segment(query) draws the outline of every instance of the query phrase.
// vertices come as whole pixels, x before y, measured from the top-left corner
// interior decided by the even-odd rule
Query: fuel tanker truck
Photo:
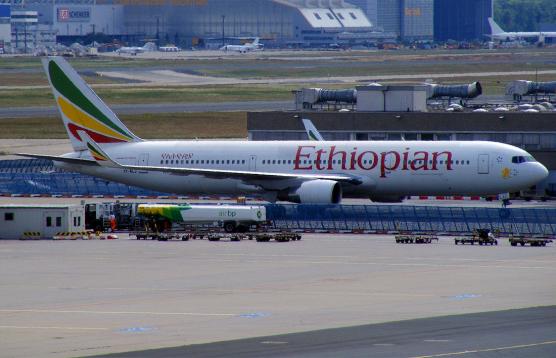
[[[260,224],[266,222],[266,208],[261,205],[192,205],[184,204],[180,205],[174,204],[140,204],[137,208],[137,213],[150,221],[151,225],[156,225],[156,230],[166,229],[170,229],[173,223],[184,225],[209,224],[216,223],[229,233],[234,232],[244,232],[248,231],[250,226]]]

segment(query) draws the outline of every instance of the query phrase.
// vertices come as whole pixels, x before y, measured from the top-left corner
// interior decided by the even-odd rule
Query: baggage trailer
[[[299,241],[302,237],[300,233],[284,231],[263,231],[243,233],[229,233],[221,228],[198,226],[200,227],[190,226],[183,230],[168,230],[161,232],[154,230],[150,230],[147,224],[145,230],[129,232],[130,237],[135,236],[137,240],[148,239],[161,241],[178,240],[184,241],[195,240],[201,240],[206,239],[209,241],[215,241],[226,240],[230,241],[255,240],[258,242],[267,242],[273,240],[279,242]]]
[[[490,229],[476,229],[471,237],[459,237],[454,239],[455,245],[462,244],[462,245],[466,244],[470,244],[472,245],[476,244],[481,245],[498,245],[498,241],[492,233]]]
[[[510,236],[509,241],[512,247],[513,246],[517,246],[518,244],[522,246],[528,245],[531,246],[545,246],[548,244],[553,242],[554,241],[550,238],[542,236],[535,237],[515,236]]]
[[[416,234],[401,234],[395,236],[395,241],[396,243],[407,244],[429,244],[433,242],[431,241],[438,241],[438,237],[432,235]]]

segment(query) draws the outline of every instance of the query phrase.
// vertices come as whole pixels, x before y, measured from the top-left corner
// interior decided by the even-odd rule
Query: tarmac
[[[0,241],[0,268],[4,274],[0,283],[0,357],[67,357],[125,352],[262,337],[255,340],[178,350],[173,356],[364,356],[390,357],[439,356],[444,353],[489,350],[480,356],[504,355],[545,357],[556,356],[554,310],[491,314],[394,323],[384,326],[365,326],[389,322],[554,305],[556,294],[556,247],[512,247],[504,240],[497,246],[455,246],[449,237],[429,245],[397,245],[391,236],[306,234],[301,241],[282,243],[183,241],[166,242],[129,240],[125,235],[109,241]],[[172,356],[171,351],[137,352],[132,356]],[[339,331],[322,331],[284,337],[265,337],[342,327]]]
[[[556,306],[438,317],[326,330],[222,342],[109,355],[102,356],[108,358],[161,357],[279,357],[366,357],[381,358],[404,357],[418,358],[467,356],[520,358],[524,357],[553,358],[556,351],[554,328],[556,324]],[[523,343],[515,344],[516,340]]]

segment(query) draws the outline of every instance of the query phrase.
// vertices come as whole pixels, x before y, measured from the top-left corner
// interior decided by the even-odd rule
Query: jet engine
[[[330,180],[316,179],[318,180],[313,180],[304,182],[298,187],[296,189],[284,192],[278,194],[278,199],[297,203],[308,204],[336,204],[340,203],[342,196],[342,189],[340,183]]]

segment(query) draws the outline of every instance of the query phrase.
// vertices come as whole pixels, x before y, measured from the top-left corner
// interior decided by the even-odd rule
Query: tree
[[[505,31],[538,31],[542,23],[552,23],[556,24],[556,1],[552,0],[496,0],[494,4],[494,18]]]

